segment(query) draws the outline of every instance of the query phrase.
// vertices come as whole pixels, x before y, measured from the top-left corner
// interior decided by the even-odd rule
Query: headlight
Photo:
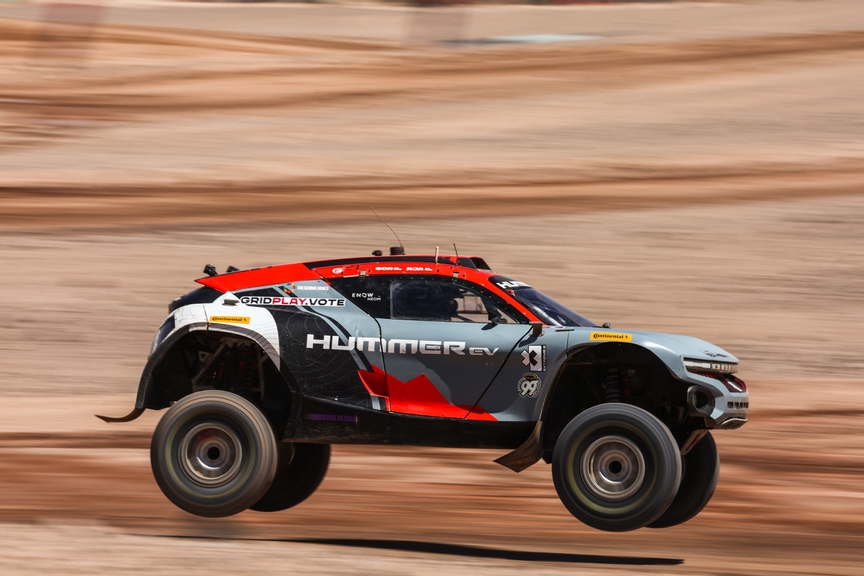
[[[734,363],[721,363],[689,359],[684,359],[683,361],[687,371],[704,377],[720,381],[730,393],[743,393],[747,392],[747,386],[743,381],[732,374],[737,371],[738,365]]]
[[[738,371],[738,363],[719,362],[684,358],[683,361],[684,367],[691,372],[710,372],[726,374],[731,374]]]

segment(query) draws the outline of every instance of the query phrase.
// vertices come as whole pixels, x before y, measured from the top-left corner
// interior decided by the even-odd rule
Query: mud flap
[[[538,421],[535,426],[531,435],[523,444],[513,451],[493,461],[518,473],[526,469],[539,461],[543,453],[543,447],[541,439],[542,421]]]
[[[125,416],[116,418],[99,415],[94,415],[98,418],[108,423],[123,423],[132,421],[136,419],[144,413],[145,409],[143,408],[134,408],[130,413]]]

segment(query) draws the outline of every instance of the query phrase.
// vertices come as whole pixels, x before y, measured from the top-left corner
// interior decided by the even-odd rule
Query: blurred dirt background
[[[8,300],[0,342],[0,567],[1,574],[199,574],[206,569],[237,573],[459,574],[860,574],[864,544],[864,362],[860,347],[864,309],[864,7],[857,0],[416,8],[400,6],[262,5],[120,2],[100,6],[0,3],[0,291]],[[679,528],[611,535],[586,528],[565,512],[544,463],[517,475],[491,462],[501,452],[336,446],[328,478],[314,497],[291,511],[207,521],[181,513],[161,495],[149,471],[148,438],[160,415],[151,412],[132,424],[107,426],[91,414],[128,412],[151,339],[171,299],[191,289],[205,263],[242,267],[367,253],[395,242],[367,208],[371,205],[396,229],[410,252],[458,251],[484,256],[496,270],[530,282],[600,323],[700,336],[737,354],[752,392],[751,420],[742,430],[716,433],[723,465],[718,493],[700,517]]]

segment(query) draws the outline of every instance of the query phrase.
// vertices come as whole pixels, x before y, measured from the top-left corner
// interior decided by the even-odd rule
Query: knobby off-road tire
[[[677,495],[667,510],[656,520],[647,526],[651,528],[663,528],[682,524],[697,515],[708,503],[713,495],[718,482],[720,466],[719,456],[715,442],[709,432],[682,458],[682,479]]]
[[[281,442],[279,446],[279,461],[276,474],[269,489],[260,500],[250,507],[253,510],[263,512],[274,512],[288,509],[302,502],[314,493],[325,477],[330,459],[331,445]]]
[[[577,519],[596,529],[618,532],[633,530],[646,526],[661,516],[675,498],[681,478],[682,467],[678,446],[667,427],[650,413],[631,405],[611,403],[593,407],[576,416],[565,428],[558,439],[553,452],[552,470],[555,487],[562,502]]]
[[[151,465],[156,481],[166,497],[183,510],[199,516],[222,517],[239,513],[257,502],[268,489],[275,475],[277,464],[277,444],[270,426],[264,415],[250,402],[236,395],[222,391],[201,391],[185,397],[171,407],[156,427],[151,444]]]

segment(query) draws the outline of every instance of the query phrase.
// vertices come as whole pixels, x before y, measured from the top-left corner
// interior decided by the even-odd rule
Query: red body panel
[[[408,274],[425,274],[448,277],[453,277],[456,273],[460,278],[484,287],[503,297],[515,308],[531,321],[540,321],[537,317],[520,303],[511,297],[508,293],[489,281],[496,273],[490,271],[456,265],[456,256],[439,256],[439,263],[416,261],[389,261],[384,256],[380,261],[357,264],[338,265],[331,262],[325,265],[317,266],[314,261],[306,264],[325,279],[357,276],[361,274],[372,276],[377,275]]]
[[[284,264],[235,272],[209,277],[199,278],[196,282],[223,292],[294,282],[365,275],[412,274],[425,274],[452,277],[457,273],[459,278],[478,284],[502,296],[514,307],[532,321],[540,321],[535,315],[504,291],[488,280],[497,273],[458,265],[456,256],[439,256],[438,263],[418,261],[414,262],[404,260],[405,256],[398,260],[392,260],[383,255],[378,261],[340,265],[334,261]],[[418,260],[432,257],[429,255],[417,255]]]
[[[209,277],[199,278],[196,282],[223,292],[285,283],[295,281],[320,280],[321,276],[309,269],[306,265],[299,263],[292,263],[240,271]]]
[[[418,256],[404,256],[394,259],[383,256],[375,260],[358,263],[347,257],[345,264],[340,264],[338,260],[286,264],[240,271],[197,279],[198,283],[225,292],[304,281],[321,280],[367,275],[422,274],[450,278],[456,277],[481,286],[502,297],[531,321],[538,321],[537,317],[509,294],[490,281],[497,273],[459,265],[456,256],[439,256],[437,262],[431,261],[435,257],[422,255]],[[359,375],[362,382],[371,395],[379,398],[384,402],[387,411],[415,415],[476,420],[496,421],[495,417],[478,406],[458,406],[450,404],[424,373],[404,382],[374,366],[372,371],[359,370]]]
[[[371,395],[383,398],[389,411],[397,413],[435,417],[458,418],[464,418],[475,420],[497,421],[496,418],[478,406],[472,410],[470,406],[457,406],[450,404],[429,379],[423,374],[404,382],[386,373],[376,366],[372,366],[373,370],[369,371],[362,370],[358,371],[361,380]]]

